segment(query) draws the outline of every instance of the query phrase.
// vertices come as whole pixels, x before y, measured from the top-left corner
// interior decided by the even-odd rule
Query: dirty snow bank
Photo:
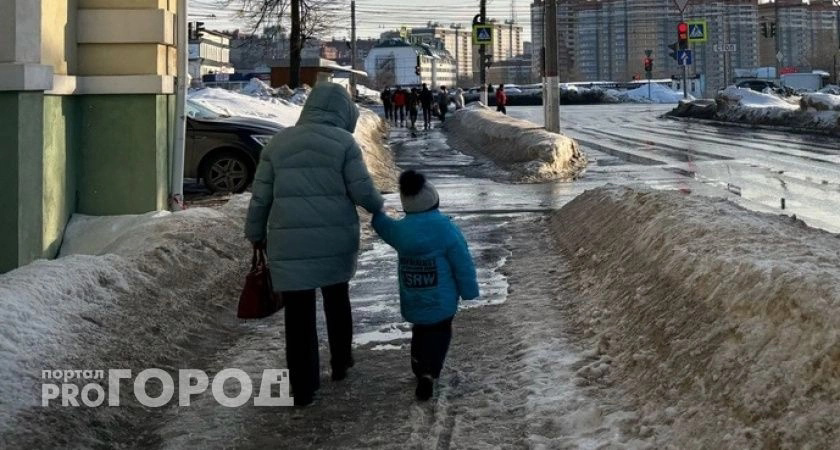
[[[479,104],[475,104],[456,112],[452,118],[446,122],[450,137],[460,149],[479,153],[512,172],[513,176],[519,181],[543,181],[555,179],[571,180],[583,172],[587,163],[586,157],[580,150],[576,141],[563,135],[550,133],[533,123],[505,116]]]
[[[620,102],[639,103],[654,103],[658,104],[679,103],[683,98],[683,93],[676,91],[657,83],[650,83],[649,87],[647,82],[637,88],[623,92],[619,91],[611,91],[612,95],[616,96]],[[694,99],[690,95],[689,100]]]
[[[95,446],[96,438],[108,442],[106,435],[130,427],[131,405],[119,408],[40,408],[40,387],[42,370],[130,368],[135,375],[142,369],[176,367],[184,346],[195,345],[217,329],[221,316],[235,323],[234,311],[250,255],[250,247],[241,234],[249,196],[236,196],[226,205],[217,209],[198,208],[176,213],[156,213],[139,216],[99,217],[74,216],[69,224],[61,258],[51,261],[38,261],[0,276],[0,355],[0,376],[5,382],[0,385],[0,434],[10,442],[34,442],[33,448],[49,446]],[[91,423],[108,424],[97,428],[99,435],[90,432]],[[131,389],[121,389],[128,396]]]
[[[269,120],[275,122],[284,127],[291,127],[296,123],[300,115],[301,107],[285,100],[265,95],[261,96],[259,92],[254,91],[254,95],[246,95],[219,88],[204,88],[197,90],[191,90],[188,95],[190,100],[215,112],[220,115],[235,117],[248,117]]]
[[[585,192],[553,215],[552,226],[557,242],[572,259],[577,271],[576,284],[592,302],[576,304],[577,324],[591,339],[602,361],[580,369],[589,377],[615,383],[635,396],[643,413],[641,435],[652,434],[661,446],[708,448],[832,448],[840,438],[840,349],[840,240],[838,236],[810,228],[793,219],[747,211],[729,202],[669,192],[608,187]]]
[[[733,86],[720,91],[713,105],[699,104],[704,101],[683,102],[667,115],[677,117],[710,118],[721,121],[745,124],[832,131],[840,132],[840,96],[824,93],[812,93],[786,98],[770,93],[763,93]]]
[[[398,170],[394,160],[393,154],[387,142],[387,126],[380,116],[372,111],[365,108],[360,108],[360,115],[354,135],[363,150],[363,156],[368,169],[380,191],[387,192],[396,192],[397,186]]]

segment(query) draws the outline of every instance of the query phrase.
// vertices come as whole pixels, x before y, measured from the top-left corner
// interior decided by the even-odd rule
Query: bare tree
[[[253,34],[257,34],[262,30],[263,36],[277,43],[285,37],[281,33],[288,28],[284,25],[289,24],[289,49],[290,87],[294,88],[300,85],[300,69],[303,49],[307,40],[321,35],[328,30],[334,29],[340,20],[340,0],[218,0],[222,7],[237,10],[239,17],[249,24]]]

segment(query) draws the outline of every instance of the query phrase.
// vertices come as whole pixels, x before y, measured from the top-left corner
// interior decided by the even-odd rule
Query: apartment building
[[[779,0],[777,4],[760,4],[757,30],[759,43],[761,65],[775,66],[777,62],[776,55],[782,52],[779,67],[803,71],[819,69],[832,71],[838,47],[838,27],[840,27],[840,8],[836,7],[831,0],[812,0],[808,5],[796,0]],[[777,36],[763,34],[764,27],[771,31],[775,30]]]
[[[465,25],[456,28],[451,26],[447,27],[435,22],[429,22],[426,27],[418,28],[412,28],[409,35],[417,42],[433,45],[437,42],[440,42],[456,61],[457,73],[459,82],[468,83],[473,82],[473,53],[472,36],[470,27]]]

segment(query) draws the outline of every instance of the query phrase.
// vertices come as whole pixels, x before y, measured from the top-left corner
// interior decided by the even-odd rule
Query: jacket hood
[[[319,83],[311,92],[306,101],[297,124],[319,124],[339,127],[353,134],[359,115],[359,111],[346,89],[340,85],[333,83]]]

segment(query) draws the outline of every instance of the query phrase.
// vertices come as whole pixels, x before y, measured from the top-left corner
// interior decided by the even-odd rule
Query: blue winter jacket
[[[396,249],[399,257],[398,275],[400,290],[401,312],[406,321],[416,324],[433,324],[447,319],[456,313],[459,297],[466,300],[476,299],[479,295],[475,268],[465,239],[455,224],[436,209],[428,212],[407,214],[402,220],[395,220],[380,212],[375,215],[372,222],[374,228],[384,241]]]

